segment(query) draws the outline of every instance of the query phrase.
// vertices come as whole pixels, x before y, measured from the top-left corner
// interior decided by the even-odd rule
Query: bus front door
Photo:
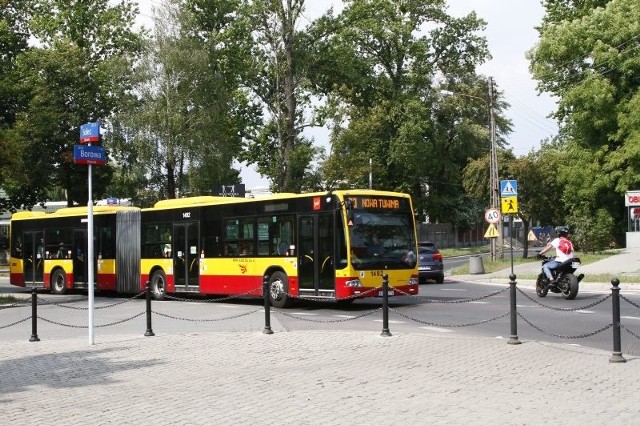
[[[173,240],[174,280],[176,291],[195,292],[199,292],[199,269],[198,222],[185,222],[174,224]]]
[[[23,254],[24,276],[25,285],[35,287],[39,284],[43,284],[44,274],[44,264],[45,252],[43,236],[43,232],[39,231],[26,231],[24,234],[24,241],[22,253]]]
[[[335,235],[333,213],[304,216],[299,217],[298,226],[298,246],[297,244],[299,282],[300,296],[335,297],[335,272],[333,259],[334,255],[334,241]]]

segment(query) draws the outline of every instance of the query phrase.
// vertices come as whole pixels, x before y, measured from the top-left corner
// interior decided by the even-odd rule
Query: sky
[[[485,33],[492,59],[480,67],[478,73],[494,78],[498,90],[502,92],[506,101],[511,106],[506,112],[506,117],[513,121],[512,132],[507,139],[516,156],[521,156],[540,146],[540,142],[555,135],[557,131],[557,124],[547,116],[555,110],[555,101],[545,94],[538,95],[536,84],[529,72],[529,65],[525,55],[537,42],[538,34],[535,28],[541,22],[544,12],[540,0],[448,0],[448,14],[455,16],[463,16],[473,11],[487,22]],[[307,0],[305,16],[311,19],[321,15],[332,4],[336,13],[340,10],[342,4],[340,0]],[[247,189],[268,187],[268,180],[259,176],[254,167],[242,164],[241,169],[241,177]],[[153,14],[152,8],[160,5],[162,0],[139,0],[141,21],[148,21]],[[308,131],[307,135],[312,137],[317,145],[327,147],[329,135],[327,129],[315,128]]]

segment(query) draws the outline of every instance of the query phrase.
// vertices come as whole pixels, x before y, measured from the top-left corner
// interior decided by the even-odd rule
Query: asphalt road
[[[444,285],[431,284],[421,285],[419,296],[397,296],[390,299],[389,328],[390,333],[408,333],[447,334],[453,336],[480,336],[508,340],[511,334],[509,286],[459,282],[448,277]],[[608,292],[581,292],[574,301],[564,300],[560,295],[550,294],[545,298],[538,298],[533,289],[520,287],[517,293],[518,339],[525,341],[544,341],[589,347],[613,351],[612,328],[603,329],[612,323],[611,298],[607,299]],[[193,333],[211,331],[262,331],[265,327],[265,315],[261,300],[251,299],[234,299],[223,302],[211,303],[211,297],[152,302],[152,330],[157,334]],[[271,310],[270,325],[273,331],[326,330],[357,330],[380,334],[383,330],[381,299],[356,300],[347,306],[330,303],[302,301],[289,309]],[[88,335],[88,315],[86,295],[80,293],[62,296],[39,292],[37,334],[40,339],[67,338]],[[96,296],[95,300],[94,319],[96,339],[110,334],[143,335],[147,330],[144,300],[127,297],[108,297]],[[0,340],[14,340],[29,339],[32,334],[31,314],[31,305],[27,304],[0,310]],[[621,300],[621,323],[633,333],[640,336],[640,309]],[[622,352],[628,354],[640,353],[640,339],[622,331]],[[13,289],[4,278],[0,278],[0,293]],[[624,295],[634,303],[640,306],[640,295],[635,293]]]

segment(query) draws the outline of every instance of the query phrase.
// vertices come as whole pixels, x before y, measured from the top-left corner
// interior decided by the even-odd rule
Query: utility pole
[[[492,77],[489,77],[488,82],[488,97],[489,121],[490,143],[490,202],[492,208],[499,208],[498,177],[497,148],[496,141],[496,132],[494,110],[494,100],[493,81]],[[502,235],[503,231],[502,220],[500,220],[498,229],[499,233],[499,238],[491,238],[490,249],[491,261],[496,261],[497,257],[497,240],[499,240],[502,246]]]

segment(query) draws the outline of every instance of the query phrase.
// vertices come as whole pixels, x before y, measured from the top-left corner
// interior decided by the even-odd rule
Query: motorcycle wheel
[[[573,300],[577,296],[579,288],[579,282],[576,276],[572,274],[566,274],[563,279],[562,292],[566,300]]]
[[[545,285],[544,278],[545,278],[544,274],[540,274],[537,279],[536,284],[536,292],[539,297],[544,297],[548,294],[548,289]]]

